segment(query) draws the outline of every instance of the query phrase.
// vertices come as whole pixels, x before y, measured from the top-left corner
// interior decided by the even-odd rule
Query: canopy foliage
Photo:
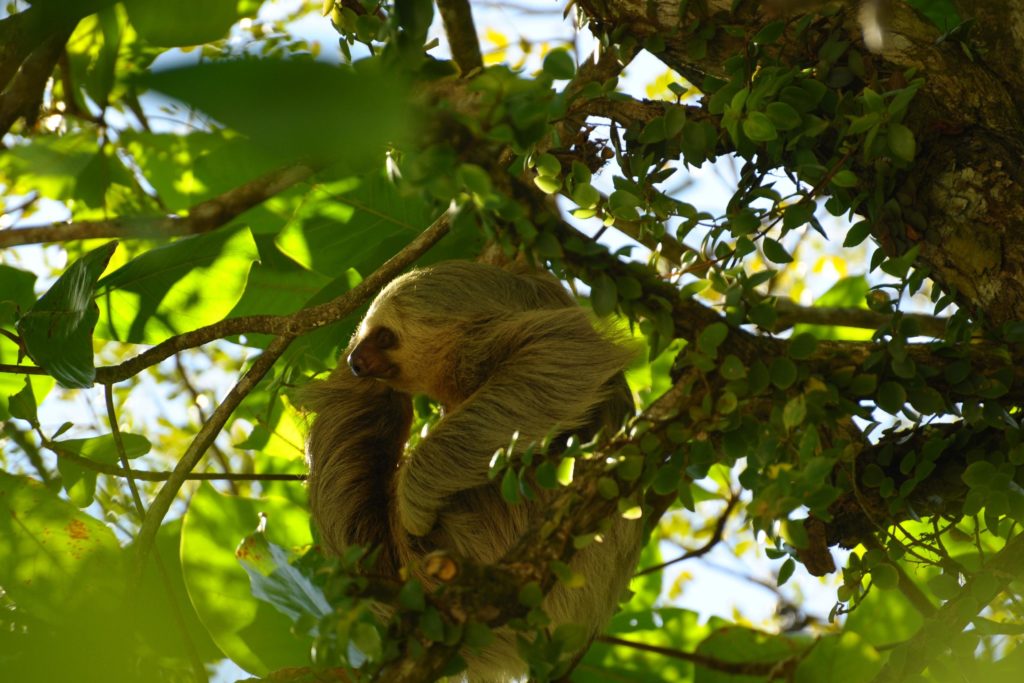
[[[640,515],[652,532],[630,599],[572,674],[574,681],[1019,681],[1023,675],[1024,447],[1021,436],[1024,270],[1024,29],[1013,3],[944,1],[577,0],[564,8],[579,31],[552,45],[490,29],[484,51],[466,0],[326,0],[323,6],[254,0],[12,0],[0,16],[0,467],[0,669],[16,680],[205,680],[214,663],[227,658],[253,675],[281,680],[431,681],[460,669],[459,647],[477,647],[501,624],[519,629],[535,681],[555,680],[567,671],[579,632],[545,629],[539,599],[556,581],[577,582],[565,563],[613,514]],[[549,521],[494,567],[462,563],[438,594],[365,575],[359,553],[327,561],[314,545],[302,485],[304,420],[296,389],[335,365],[363,308],[380,288],[411,265],[478,257],[483,252],[548,268],[571,285],[596,316],[617,318],[647,351],[628,374],[642,411],[624,434],[553,457],[515,449],[492,465],[511,504],[540,484],[560,490]],[[702,556],[731,539],[730,550],[750,564],[771,560],[780,614],[755,628],[743,616],[704,618],[673,601],[686,582],[677,562]],[[832,613],[813,616],[783,584],[832,576]],[[390,623],[375,618],[370,598],[395,606]],[[338,43],[322,44],[309,36],[330,24]],[[417,420],[436,421],[437,408],[418,400]],[[712,168],[728,179],[726,191],[713,190]],[[634,73],[643,59],[664,75]]]

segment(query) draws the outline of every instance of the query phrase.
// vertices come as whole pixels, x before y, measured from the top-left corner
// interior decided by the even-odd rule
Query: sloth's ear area
[[[398,373],[398,366],[390,359],[387,351],[395,347],[397,342],[394,332],[383,326],[374,329],[359,341],[348,356],[347,361],[352,373],[359,377],[379,379],[389,379],[395,377]]]

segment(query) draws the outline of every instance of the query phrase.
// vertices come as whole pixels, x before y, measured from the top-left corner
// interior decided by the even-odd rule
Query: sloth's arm
[[[383,546],[381,563],[394,561],[394,542],[390,530],[390,517],[393,513],[394,479],[398,462],[409,434],[412,413],[410,398],[374,380],[356,378],[344,363],[324,381],[312,384],[305,392],[307,404],[318,413],[310,429],[307,447],[310,474],[308,484],[311,511],[325,545],[335,554],[352,545]]]
[[[490,373],[475,392],[447,416],[421,441],[399,472],[398,505],[400,524],[413,535],[426,535],[433,526],[438,512],[451,494],[488,484],[489,464],[496,449],[508,446],[514,433],[518,432],[518,443],[523,447],[548,435],[583,428],[590,422],[597,406],[610,399],[609,380],[626,365],[632,353],[595,330],[581,308],[521,312],[500,317],[473,338],[463,340],[462,354],[486,367],[477,375]]]

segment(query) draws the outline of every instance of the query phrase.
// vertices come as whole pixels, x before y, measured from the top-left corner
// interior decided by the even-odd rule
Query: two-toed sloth
[[[593,327],[589,318],[556,279],[545,273],[516,273],[493,266],[466,262],[448,262],[411,272],[393,281],[373,302],[346,351],[348,362],[311,387],[308,406],[316,412],[307,443],[311,511],[328,551],[336,553],[354,544],[380,547],[377,571],[394,577],[402,565],[431,585],[420,569],[421,555],[439,548],[484,564],[498,561],[530,525],[544,518],[551,493],[541,491],[537,501],[508,506],[488,474],[491,457],[518,433],[518,444],[526,445],[554,434],[579,434],[584,440],[603,427],[614,432],[634,409],[622,372],[632,353]],[[555,586],[542,605],[554,623],[581,623],[595,636],[611,616],[633,570],[641,543],[641,523],[617,518],[602,540],[575,554],[570,566],[587,579],[584,588]],[[509,681],[526,673],[512,634],[499,630],[496,640],[481,653],[464,652],[470,682]],[[442,405],[443,417],[409,452],[404,452],[412,420],[412,395],[424,394]]]

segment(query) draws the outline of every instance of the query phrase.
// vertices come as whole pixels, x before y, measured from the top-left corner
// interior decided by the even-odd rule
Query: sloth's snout
[[[379,349],[375,345],[362,342],[356,346],[346,359],[353,375],[364,378],[389,379],[395,374],[395,367],[388,359],[385,352]]]

